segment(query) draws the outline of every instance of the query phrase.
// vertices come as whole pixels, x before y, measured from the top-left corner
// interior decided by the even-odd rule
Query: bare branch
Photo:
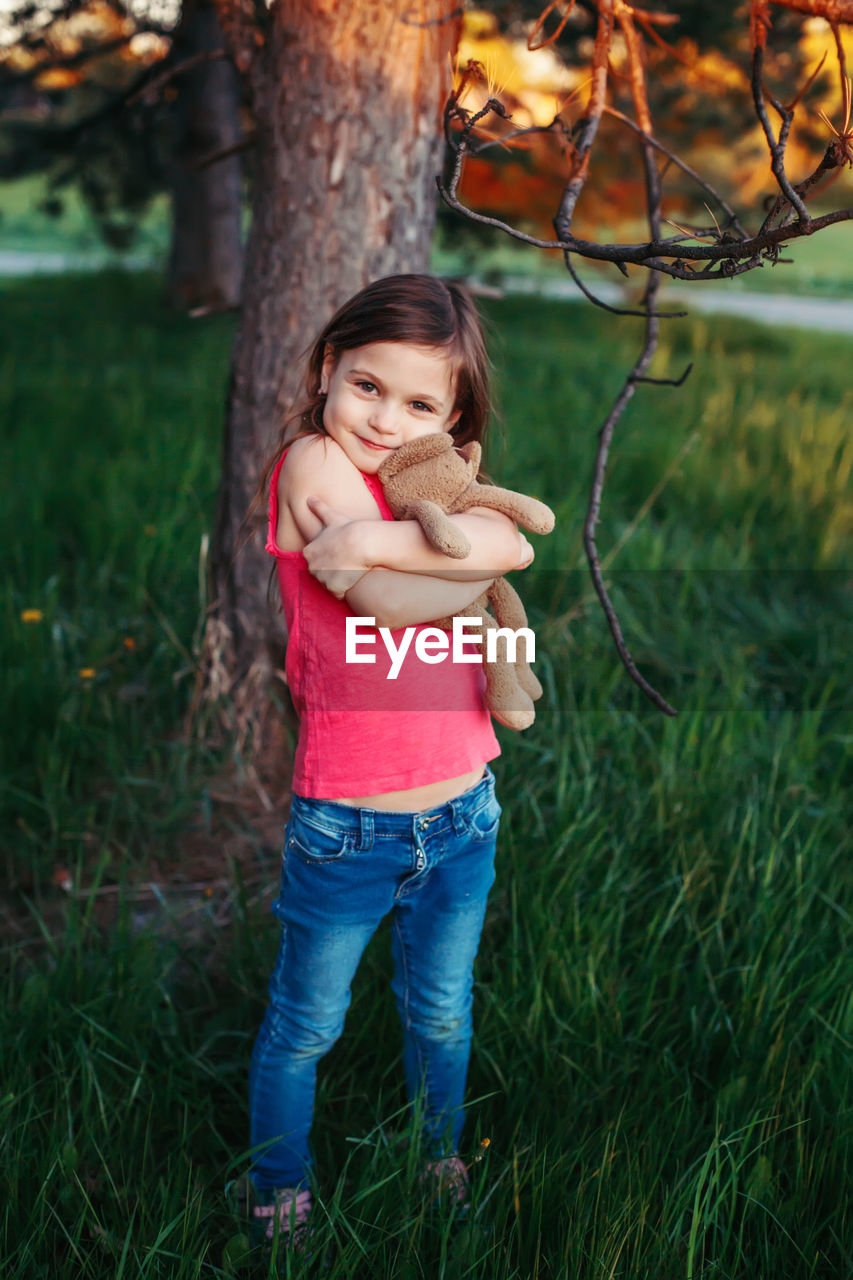
[[[191,167],[197,171],[202,171],[222,161],[247,150],[258,142],[258,129],[253,129],[240,140],[229,147],[201,156]]]
[[[636,376],[631,379],[635,382],[650,384],[650,385],[679,387],[683,385],[695,365],[691,361],[686,367],[680,377],[676,379],[672,379],[658,378],[646,376]]]
[[[566,25],[575,5],[575,0],[552,0],[541,13],[528,36],[527,43],[528,50],[533,51],[547,47],[556,41]],[[557,6],[564,6],[560,22],[554,31],[547,37],[537,42],[534,40],[544,28],[544,24],[547,18]]]
[[[160,91],[164,87],[176,78],[202,64],[224,58],[228,56],[224,49],[200,51],[183,60],[168,67],[159,75],[150,80],[127,100],[126,105],[131,106],[141,99],[149,104],[153,102]]]
[[[562,123],[557,116],[549,125],[533,125],[513,130],[500,137],[473,140],[473,144],[469,143],[468,153],[473,157],[477,158],[483,153],[493,148],[508,148],[511,143],[518,139],[535,134],[553,134],[555,130],[555,125]]]
[[[457,194],[466,157],[537,132],[548,132],[564,126],[558,114],[550,125],[515,130],[501,139],[476,140],[472,131],[491,112],[507,117],[506,109],[492,94],[487,105],[471,117],[458,106],[461,89],[450,101],[445,112],[446,137],[456,154],[448,186],[438,183],[444,202],[470,220],[498,229],[515,239],[541,249],[561,249],[569,276],[589,301],[611,314],[643,317],[645,324],[643,347],[599,433],[595,464],[584,528],[584,544],[595,589],[604,610],[619,656],[631,677],[659,709],[672,716],[676,712],[640,674],[626,646],[616,614],[605,586],[595,538],[609,453],[615,427],[639,384],[681,387],[692,369],[689,364],[679,378],[657,378],[647,374],[657,346],[660,320],[668,315],[657,311],[657,297],[663,277],[692,281],[723,281],[778,261],[782,246],[836,223],[853,220],[853,208],[839,209],[812,219],[804,202],[819,181],[837,176],[844,165],[853,165],[850,94],[838,21],[853,21],[853,0],[750,0],[749,18],[753,52],[751,78],[752,103],[765,137],[778,193],[757,234],[749,231],[725,198],[692,167],[655,138],[646,80],[644,36],[682,61],[679,51],[660,38],[654,25],[676,21],[675,15],[645,12],[624,0],[588,0],[584,7],[596,12],[598,21],[591,65],[591,84],[586,112],[575,128],[571,169],[554,222],[557,239],[545,240],[517,229],[500,218],[479,213],[463,205]],[[769,92],[763,83],[764,51],[770,29],[771,3],[827,18],[833,24],[842,88],[843,122],[840,129],[823,117],[834,135],[814,173],[795,185],[786,174],[785,155],[794,113],[823,67],[823,59],[786,106]],[[635,132],[641,144],[645,182],[645,209],[650,238],[644,243],[599,243],[580,238],[571,231],[575,208],[586,183],[601,120],[605,112]],[[691,228],[672,222],[679,235],[662,236],[662,183],[671,162],[724,210],[727,220],[721,227],[709,205],[713,227]],[[640,308],[614,308],[597,297],[578,275],[575,258],[612,263],[627,275],[627,265],[643,266],[648,273]],[[610,77],[630,85],[635,120],[606,102]],[[531,34],[532,46],[550,15],[559,9],[563,27],[575,1],[547,4]],[[625,40],[626,67],[610,65],[615,24]],[[768,114],[768,101],[781,118],[777,137]],[[463,123],[455,138],[451,126],[456,120]],[[661,172],[659,154],[668,162]]]
[[[853,219],[853,208],[844,209],[781,228],[770,228],[743,241],[722,239],[718,244],[705,247],[679,244],[677,239],[642,243],[602,244],[572,236],[559,240],[544,240],[521,231],[501,219],[481,214],[462,204],[454,192],[460,177],[456,173],[455,180],[448,188],[437,178],[438,190],[448,206],[472,220],[501,230],[515,239],[542,249],[570,251],[593,260],[640,265],[674,275],[660,262],[661,257],[695,261],[716,262],[729,261],[740,266],[740,270],[727,270],[727,274],[738,274],[760,264],[761,255],[777,245],[812,234],[832,224]],[[717,278],[697,273],[684,273],[680,278],[690,279]]]
[[[853,22],[853,0],[772,0],[779,6],[808,15],[822,17],[831,22]]]
[[[564,190],[559,209],[554,220],[555,230],[562,241],[568,241],[575,207],[588,175],[590,153],[597,134],[606,99],[609,57],[613,36],[613,22],[612,13],[614,0],[598,0],[599,16],[592,63],[592,81],[586,115],[581,125],[576,143],[571,176]]]
[[[793,113],[788,111],[774,100],[773,105],[782,116],[783,121],[778,142],[775,136],[766,109],[762,81],[763,59],[763,46],[757,43],[753,49],[752,70],[752,90],[755,109],[763,128],[771,155],[771,167],[779,185],[791,205],[797,212],[801,221],[808,222],[810,217],[802,200],[792,188],[785,171],[784,162],[785,142]]]
[[[824,65],[827,55],[825,51],[814,70],[788,105],[788,110],[793,112],[795,108],[800,102],[811,87]]]
[[[645,318],[648,314],[646,310],[618,308],[608,304],[594,295],[579,276],[571,260],[571,254],[567,251],[564,255],[565,265],[575,284],[588,300],[596,306],[613,315],[638,317]],[[658,313],[658,318],[684,318],[688,312],[676,312]]]
[[[606,617],[615,646],[622,662],[631,677],[658,709],[670,716],[676,716],[677,712],[641,675],[625,643],[620,624],[605,585],[595,538],[595,529],[599,519],[601,500],[609,451],[615,426],[633,395],[637,384],[647,369],[656,346],[657,336],[653,326],[648,322],[645,344],[638,358],[599,433],[590,498],[583,534],[584,545],[594,586]],[[651,297],[646,296],[650,306],[658,280],[653,274],[650,278]]]
[[[847,83],[846,60],[845,52],[838,23],[832,21],[831,28],[835,43],[838,63],[841,88],[843,99],[845,83]]]

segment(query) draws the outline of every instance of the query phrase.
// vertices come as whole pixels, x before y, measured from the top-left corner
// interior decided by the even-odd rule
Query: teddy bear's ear
[[[459,451],[468,462],[473,464],[473,469],[472,473],[475,477],[478,473],[482,456],[482,449],[480,443],[475,440],[461,447]]]
[[[453,447],[451,437],[446,432],[438,432],[427,436],[419,437],[403,445],[382,462],[378,472],[379,478],[383,483],[416,463],[435,457]]]

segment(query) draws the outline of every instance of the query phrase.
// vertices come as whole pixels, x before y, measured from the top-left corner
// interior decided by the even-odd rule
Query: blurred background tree
[[[139,221],[155,195],[166,190],[170,194],[171,234],[167,288],[173,304],[191,309],[219,309],[239,304],[242,269],[241,222],[243,187],[239,157],[229,151],[241,138],[239,78],[229,60],[222,57],[222,38],[215,9],[209,0],[186,0],[170,22],[134,12],[123,4],[72,0],[51,11],[31,4],[6,16],[7,44],[0,57],[0,177],[8,179],[39,172],[47,178],[44,210],[60,216],[65,192],[79,190],[106,243],[117,250],[134,247]],[[215,167],[206,162],[225,152]]]

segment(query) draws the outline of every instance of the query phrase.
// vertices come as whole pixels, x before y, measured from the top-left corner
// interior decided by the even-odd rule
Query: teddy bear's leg
[[[417,520],[420,524],[426,538],[434,548],[453,558],[462,559],[471,553],[471,542],[452,522],[444,511],[436,503],[426,499],[417,499],[407,503],[406,518]]]
[[[516,631],[527,627],[527,617],[521,600],[509,582],[502,578],[497,578],[489,589],[488,598],[497,621],[498,626]],[[515,670],[517,681],[533,702],[542,696],[542,686],[530,667],[523,649],[527,647],[520,642],[516,646]]]
[[[481,648],[486,685],[485,700],[487,708],[498,722],[515,730],[527,728],[533,723],[535,712],[531,698],[519,684],[516,678],[514,665],[507,662],[505,656],[501,656],[500,645],[496,646],[498,656],[496,661],[491,663],[486,660],[487,646],[485,632],[496,627],[496,621],[488,612],[488,599],[485,593],[472,604],[458,611],[456,616],[477,618],[481,621],[483,629]],[[444,627],[447,620],[440,620],[432,625]]]
[[[485,632],[498,629],[496,620],[484,609],[481,615],[484,627],[483,648],[483,667],[486,679],[486,703],[493,716],[502,724],[514,730],[522,730],[529,727],[535,719],[535,710],[531,696],[518,679],[516,665],[501,654],[500,645],[496,646],[497,656],[495,661],[489,662],[486,657],[487,649],[487,637]]]

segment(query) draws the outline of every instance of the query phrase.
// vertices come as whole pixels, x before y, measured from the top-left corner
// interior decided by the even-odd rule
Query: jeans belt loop
[[[372,848],[374,841],[374,822],[373,811],[369,809],[363,808],[358,810],[360,818],[360,834],[359,849],[363,851]]]
[[[450,801],[453,828],[458,835],[464,833],[467,827],[463,811],[463,805],[460,799],[455,798]]]

